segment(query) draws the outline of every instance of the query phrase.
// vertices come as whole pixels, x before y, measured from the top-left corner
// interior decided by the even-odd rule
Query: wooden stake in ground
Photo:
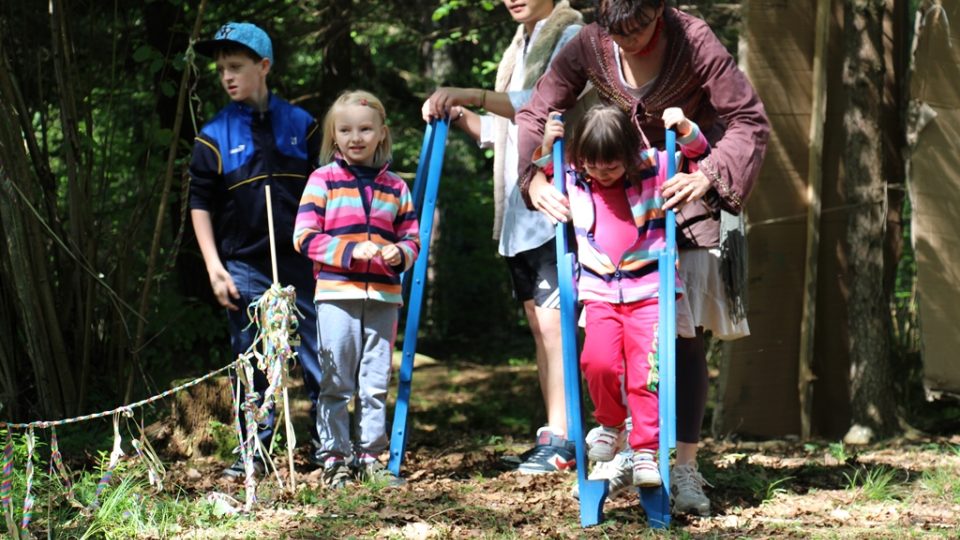
[[[287,439],[286,443],[290,480],[289,485],[292,493],[296,493],[296,476],[293,455],[293,449],[295,438],[290,410],[288,391],[288,386],[285,373],[283,385],[283,398],[285,430]],[[273,284],[278,285],[278,274],[272,210],[272,203],[270,185],[265,185],[265,191],[267,207],[268,225],[272,271]]]

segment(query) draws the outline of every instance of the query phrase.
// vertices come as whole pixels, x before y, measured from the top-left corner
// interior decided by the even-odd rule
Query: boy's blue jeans
[[[293,285],[296,290],[296,304],[300,314],[298,331],[301,343],[296,349],[298,361],[302,368],[306,392],[311,402],[310,413],[312,424],[310,435],[314,442],[318,440],[316,417],[316,406],[321,375],[317,354],[316,313],[313,300],[315,281],[312,272],[312,262],[304,257],[297,256],[278,260],[278,279],[281,286]],[[251,302],[269,289],[272,284],[271,271],[246,261],[228,260],[226,266],[240,294],[240,298],[232,302],[240,308],[237,312],[227,310],[232,349],[235,357],[249,349],[256,336],[256,326],[250,324],[247,308]],[[273,409],[259,426],[258,435],[266,447],[273,434],[275,416]],[[262,394],[269,386],[265,374],[255,367],[254,390]],[[241,428],[245,436],[245,423],[241,421]],[[242,387],[241,396],[247,391]]]

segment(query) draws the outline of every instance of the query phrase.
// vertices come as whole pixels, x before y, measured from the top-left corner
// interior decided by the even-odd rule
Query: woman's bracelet
[[[481,97],[479,106],[482,108],[486,106],[485,105],[486,89],[481,89]]]
[[[463,118],[464,114],[464,110],[462,106],[461,107],[458,114],[452,121],[451,123],[457,123]]]

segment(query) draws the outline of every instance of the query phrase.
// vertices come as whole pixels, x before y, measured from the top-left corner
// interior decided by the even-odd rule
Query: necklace
[[[642,49],[634,54],[634,56],[644,56],[653,51],[657,44],[664,25],[663,17],[662,16],[658,18],[654,31],[647,45]]]

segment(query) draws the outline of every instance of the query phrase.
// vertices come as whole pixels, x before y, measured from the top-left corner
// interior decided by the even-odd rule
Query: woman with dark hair
[[[709,501],[702,491],[704,481],[697,468],[696,457],[708,386],[703,334],[708,329],[716,339],[735,339],[749,334],[744,308],[745,272],[743,224],[740,213],[759,173],[769,134],[769,125],[761,101],[744,74],[704,21],[664,4],[664,0],[599,0],[597,22],[585,26],[556,57],[549,70],[539,81],[529,102],[515,114],[519,130],[520,184],[527,205],[560,222],[569,220],[569,202],[530,160],[541,141],[548,112],[569,110],[591,84],[602,103],[615,105],[628,113],[642,134],[644,146],[662,146],[664,136],[663,111],[677,106],[698,124],[713,148],[693,173],[679,173],[663,185],[664,208],[676,208],[680,254],[680,276],[688,290],[677,311],[690,310],[697,328],[696,337],[677,339],[677,456],[671,476],[674,511],[709,515]]]

